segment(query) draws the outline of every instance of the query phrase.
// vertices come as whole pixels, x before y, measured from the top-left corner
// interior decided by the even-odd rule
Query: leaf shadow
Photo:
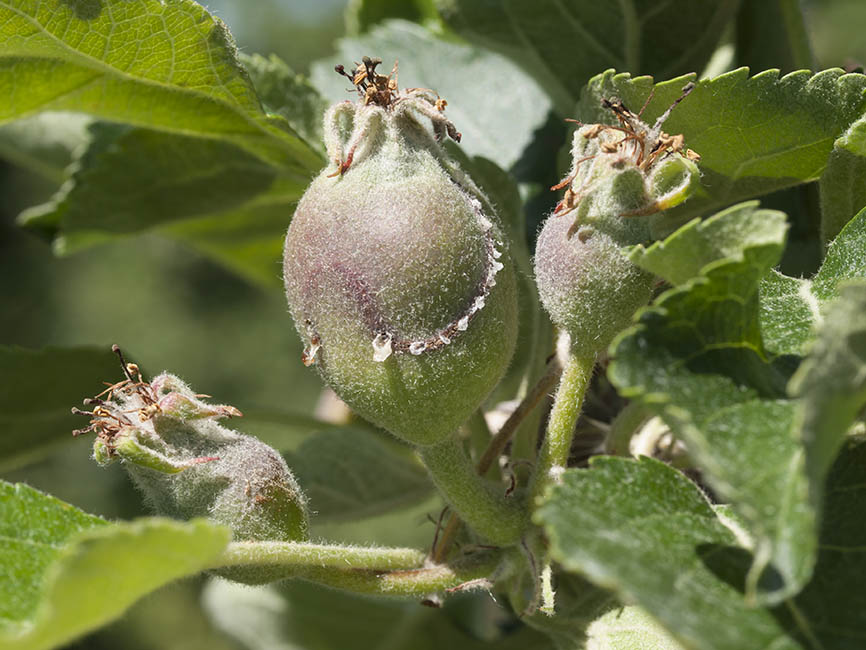
[[[78,19],[83,20],[94,20],[100,16],[103,8],[103,4],[102,0],[61,0],[61,2],[69,7]]]

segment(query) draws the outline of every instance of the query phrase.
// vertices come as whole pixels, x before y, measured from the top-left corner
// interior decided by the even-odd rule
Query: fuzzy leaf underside
[[[600,70],[611,67],[664,77],[701,69],[712,53],[722,32],[739,5],[739,0],[725,0],[713,3],[673,2],[662,3],[640,0],[601,3],[590,0],[547,0],[531,3],[512,0],[493,2],[478,0],[437,0],[440,11],[448,24],[464,37],[509,57],[541,83],[562,115],[569,116],[586,81]]]
[[[778,354],[806,355],[809,345],[815,338],[823,318],[823,313],[840,293],[840,288],[848,281],[866,278],[866,208],[849,221],[829,246],[822,266],[811,279],[793,278],[774,271],[764,277],[760,285],[760,318],[764,344],[769,353]]]
[[[844,226],[866,206],[866,115],[852,124],[850,128],[835,141],[827,166],[819,182],[821,205],[821,235],[825,244],[835,238]]]
[[[642,401],[685,441],[692,459],[704,470],[706,480],[747,522],[757,541],[755,562],[749,584],[750,595],[773,603],[799,590],[810,576],[816,543],[815,514],[809,502],[803,448],[792,434],[795,406],[786,396],[787,369],[768,360],[763,346],[759,318],[758,283],[779,259],[784,241],[785,224],[779,220],[758,239],[751,236],[761,230],[758,224],[731,229],[744,235],[738,252],[732,238],[727,249],[732,255],[705,266],[702,274],[666,292],[637,318],[638,325],[624,334],[612,347],[614,359],[608,375],[624,396]],[[676,253],[678,240],[701,232],[690,225],[653,250],[655,264],[663,264],[666,255]],[[710,220],[708,229],[725,221],[763,220],[764,215],[747,204],[744,210],[731,209]]]
[[[736,532],[739,524],[726,517],[712,518],[705,498],[695,486],[671,468],[651,459],[596,458],[589,470],[568,470],[562,485],[554,489],[537,516],[550,535],[552,556],[568,570],[580,573],[642,607],[686,647],[701,650],[860,648],[865,636],[862,615],[866,602],[861,586],[866,577],[866,533],[862,471],[866,457],[866,439],[849,437],[829,472],[823,500],[819,552],[814,575],[800,594],[771,609],[746,604],[743,593],[750,559],[742,544],[749,542]]]
[[[799,399],[799,411],[797,416],[801,438],[806,449],[807,459],[806,466],[812,481],[813,500],[819,501],[824,479],[852,423],[859,419],[866,402],[866,274],[858,281],[843,285],[840,297],[829,304],[819,335],[805,361],[798,369],[789,386],[790,393]]]
[[[666,650],[683,650],[683,646],[678,643],[649,615],[641,608],[634,606],[624,606],[610,611],[592,623],[587,630],[586,650],[634,650],[641,649]]]
[[[739,650],[743,648],[799,649],[767,609],[749,607],[736,587],[718,577],[737,568],[729,556],[738,544],[733,533],[721,523],[699,489],[676,470],[646,457],[638,461],[612,457],[596,457],[588,470],[568,470],[561,485],[554,488],[536,515],[536,521],[544,526],[550,538],[552,557],[566,569],[583,574],[596,583],[611,589],[626,600],[638,604],[663,625],[685,647],[703,650]]]
[[[750,76],[747,68],[741,68],[713,78],[697,81],[696,88],[672,112],[663,127],[667,133],[685,135],[686,145],[700,154],[701,186],[689,200],[665,213],[658,225],[660,230],[669,232],[689,219],[738,201],[819,179],[827,166],[834,143],[863,113],[866,103],[866,76],[830,69],[815,74],[802,70],[780,77],[777,70],[769,70]],[[681,88],[695,76],[689,75],[654,84],[651,77],[637,77],[609,70],[590,80],[580,100],[577,117],[585,122],[616,123],[613,113],[601,106],[601,98],[619,97],[633,111],[639,110],[653,89],[655,93],[642,116],[651,125],[681,94]]]
[[[175,579],[197,573],[213,563],[228,543],[230,532],[200,519],[184,523],[166,519],[150,518],[127,523],[111,524],[24,485],[1,482],[0,487],[0,534],[4,540],[0,554],[0,563],[5,578],[0,584],[0,645],[11,650],[34,650],[57,647],[117,618],[140,597]]]
[[[117,122],[176,133],[218,139],[235,145],[304,179],[319,166],[320,157],[282,121],[267,117],[237,56],[235,45],[225,25],[192,0],[150,0],[89,2],[82,0],[4,0],[0,7],[0,94],[11,99],[0,108],[0,123],[48,110],[74,110]]]
[[[344,64],[348,70],[361,52],[375,52],[383,61],[380,70],[389,73],[395,60],[399,61],[399,88],[422,87],[432,89],[448,102],[445,114],[462,134],[461,147],[468,155],[488,158],[504,169],[511,168],[532,140],[533,132],[545,122],[551,105],[536,82],[504,57],[454,39],[445,38],[419,25],[399,20],[391,20],[363,35],[338,41],[337,54],[314,64],[311,71],[312,81],[328,99],[334,102],[353,99],[357,96],[347,92],[348,81],[334,72],[334,64]]]
[[[711,486],[732,505],[756,538],[754,565],[747,584],[750,593],[771,604],[798,592],[810,577],[814,561],[823,482],[843,436],[861,408],[866,381],[858,339],[863,326],[857,286],[842,290],[844,298],[833,303],[846,279],[866,278],[866,211],[850,222],[830,247],[823,266],[812,281],[789,278],[770,269],[780,254],[786,226],[781,214],[757,209],[752,201],[726,210],[705,221],[689,223],[663,241],[632,252],[632,260],[678,284],[638,318],[638,326],[623,336],[615,346],[610,378],[625,395],[642,401],[682,438]],[[812,351],[789,389],[785,387],[793,357],[772,360],[772,354],[804,354],[812,344]]]
[[[118,371],[118,359],[110,350],[91,348],[48,348],[34,350],[11,346],[0,346],[0,418],[0,470],[5,471],[38,460],[49,453],[58,445],[72,441],[71,431],[86,425],[86,418],[70,413],[70,405],[80,404],[83,396],[96,394],[104,389],[99,378],[114,377]]]
[[[628,258],[638,266],[664,279],[672,285],[679,285],[700,275],[702,270],[711,263],[731,257],[741,257],[744,246],[758,247],[764,245],[775,246],[783,238],[787,228],[785,213],[773,210],[759,210],[757,201],[751,201],[731,207],[704,220],[694,219],[665,239],[656,242],[647,247],[637,245]]]

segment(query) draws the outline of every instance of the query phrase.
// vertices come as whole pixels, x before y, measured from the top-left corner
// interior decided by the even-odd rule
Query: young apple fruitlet
[[[429,89],[397,89],[396,68],[388,77],[377,72],[380,61],[367,57],[349,74],[339,65],[336,71],[350,78],[360,95],[356,102],[340,102],[325,113],[325,142],[331,162],[310,185],[300,202],[287,232],[283,272],[288,301],[298,332],[307,345],[303,363],[317,366],[323,378],[357,413],[409,442],[427,446],[450,436],[492,390],[509,363],[515,341],[517,321],[515,280],[505,241],[485,196],[439,145],[444,137],[460,140],[460,134],[443,113],[446,102]]]
[[[234,540],[298,541],[308,539],[308,516],[305,496],[280,454],[258,439],[235,432],[220,425],[217,420],[242,415],[234,406],[207,404],[182,381],[172,374],[162,373],[149,382],[144,381],[137,365],[122,361],[125,379],[111,386],[99,396],[84,401],[93,411],[72,410],[91,417],[89,425],[73,434],[96,433],[93,455],[98,464],[105,465],[119,459],[151,507],[159,514],[185,520],[195,517],[206,517],[231,528]],[[230,569],[225,577],[252,583],[259,581],[254,570]]]
[[[567,177],[552,189],[566,189],[564,196],[540,232],[536,246],[535,271],[541,301],[555,323],[570,335],[572,351],[579,356],[592,356],[604,349],[618,332],[628,325],[634,312],[650,299],[654,277],[635,265],[626,257],[627,247],[650,239],[650,227],[645,217],[685,201],[699,183],[698,154],[685,147],[683,135],[669,135],[660,129],[673,108],[691,92],[695,84],[688,84],[679,99],[650,127],[619,100],[603,100],[602,105],[611,110],[619,122],[619,127],[602,124],[583,125],[575,132],[572,147],[572,167]]]

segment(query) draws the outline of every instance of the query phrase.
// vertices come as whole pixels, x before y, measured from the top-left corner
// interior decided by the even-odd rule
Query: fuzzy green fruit
[[[648,240],[651,230],[647,216],[671,208],[686,200],[699,184],[698,155],[684,147],[683,135],[670,136],[660,129],[673,107],[688,95],[694,84],[684,87],[682,97],[650,127],[617,100],[604,100],[603,105],[613,111],[620,123],[617,128],[601,124],[584,125],[575,132],[572,145],[572,165],[569,175],[555,188],[566,188],[565,195],[550,218],[545,223],[537,241],[535,269],[540,298],[554,323],[569,334],[573,353],[581,357],[593,356],[604,349],[622,329],[628,326],[635,311],[647,303],[651,296],[654,278],[626,258],[629,246]]]
[[[503,375],[513,351],[517,324],[515,279],[502,235],[480,191],[459,169],[417,119],[423,115],[434,121],[434,132],[460,137],[436,107],[429,91],[411,90],[374,102],[342,103],[330,108],[325,119],[326,140],[333,163],[314,180],[299,203],[287,234],[284,263],[287,298],[298,331],[307,344],[306,363],[315,363],[324,379],[357,413],[409,442],[427,446],[448,437],[479,405]]]
[[[207,404],[176,376],[164,372],[151,382],[144,382],[134,364],[124,364],[127,380],[113,387],[107,400],[95,398],[85,402],[95,405],[90,426],[76,433],[95,432],[94,459],[103,466],[119,458],[151,508],[159,514],[185,520],[202,516],[229,527],[235,540],[300,541],[308,539],[308,513],[304,494],[282,457],[265,443],[221,426],[217,420],[241,414],[235,407]],[[268,578],[260,570],[249,568],[224,570],[221,575],[243,582],[257,583]]]
[[[535,270],[540,298],[555,324],[570,334],[573,354],[583,357],[592,356],[605,348],[619,331],[628,326],[635,311],[649,301],[654,277],[628,260],[622,248],[610,235],[587,226],[581,226],[572,237],[567,237],[571,221],[567,218],[551,217],[545,224],[538,238],[535,261]]]

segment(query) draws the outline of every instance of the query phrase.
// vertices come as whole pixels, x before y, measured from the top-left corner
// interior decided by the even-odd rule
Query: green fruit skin
[[[381,137],[374,152],[343,175],[329,178],[330,168],[315,179],[300,202],[289,229],[285,247],[284,270],[288,302],[300,336],[309,342],[308,320],[321,340],[317,367],[325,380],[356,413],[414,444],[430,445],[452,434],[492,390],[506,369],[515,345],[517,322],[516,279],[499,231],[494,224],[487,233],[478,220],[479,203],[443,169],[440,152],[416,122],[407,121]],[[393,353],[383,362],[374,361],[372,340],[383,327],[405,340],[425,340],[467,313],[484,282],[490,262],[486,237],[493,236],[504,267],[497,274],[484,306],[450,344],[414,355],[407,351]]]
[[[541,301],[554,323],[570,335],[572,352],[579,356],[592,356],[603,350],[619,332],[630,324],[634,312],[649,301],[655,277],[639,268],[626,258],[622,247],[608,234],[589,226],[580,227],[569,239],[567,233],[573,221],[572,215],[551,216],[544,225],[537,241],[535,260],[535,273]]]

